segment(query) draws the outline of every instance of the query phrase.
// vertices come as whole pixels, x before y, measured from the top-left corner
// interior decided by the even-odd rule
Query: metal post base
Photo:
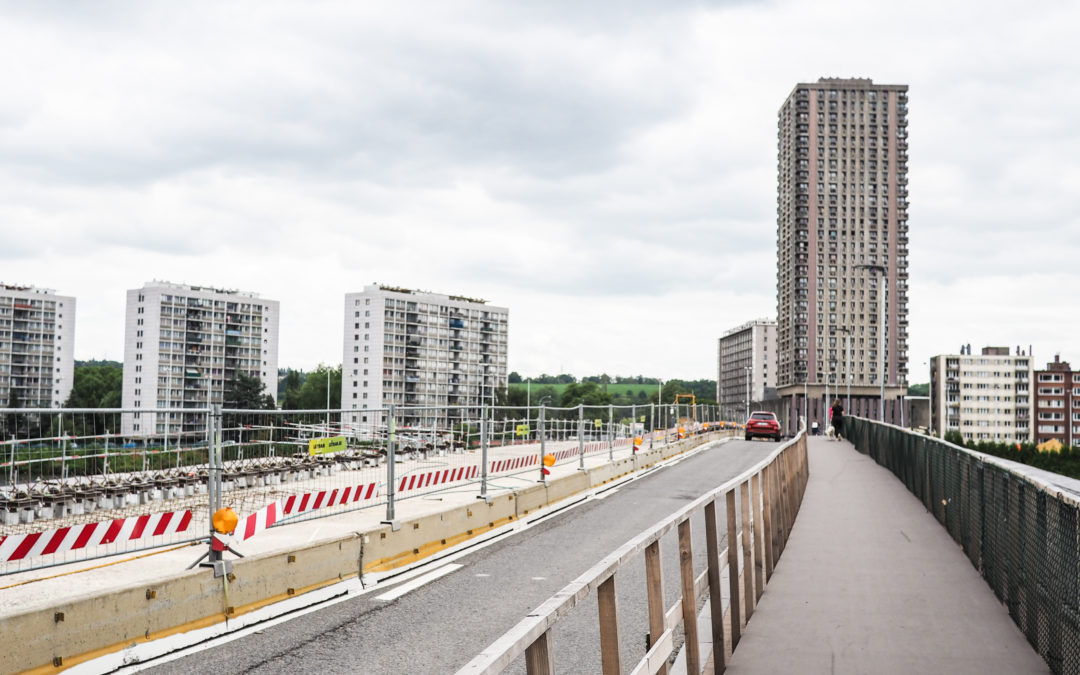
[[[481,494],[483,495],[477,495],[476,498],[484,500],[485,503],[490,505],[492,502],[492,497],[489,495],[485,495]]]
[[[215,577],[222,576],[218,572],[218,567],[220,563],[227,563],[227,568],[224,573],[231,573],[232,569],[232,565],[231,561],[225,561],[219,558],[222,552],[214,551],[217,555],[212,559],[204,562],[207,558],[211,557],[211,551],[209,550],[201,555],[198,559],[185,569],[190,570],[197,566],[204,567],[213,567],[215,570]],[[245,556],[230,546],[226,546],[226,550],[243,559]]]
[[[215,561],[208,561],[202,563],[198,566],[203,567],[212,568],[214,572],[214,578],[218,578],[232,573],[232,561],[228,560],[219,560]]]
[[[395,532],[400,530],[401,526],[400,521],[395,519],[396,520],[384,520],[379,524],[387,525],[391,525],[391,531]]]

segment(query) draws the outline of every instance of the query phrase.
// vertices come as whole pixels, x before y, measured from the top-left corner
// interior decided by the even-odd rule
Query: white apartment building
[[[62,406],[70,394],[73,385],[75,314],[76,302],[74,297],[56,295],[54,290],[0,283],[0,407],[21,407],[58,408]]]
[[[342,388],[342,408],[360,411],[385,409],[390,405],[407,408],[396,415],[402,425],[446,428],[455,418],[463,416],[463,410],[447,411],[447,407],[477,408],[494,403],[495,392],[507,386],[507,352],[508,308],[489,306],[484,300],[374,284],[365,287],[362,292],[346,294],[344,308],[345,319]],[[380,422],[382,418],[360,412],[354,417],[356,422]]]
[[[942,438],[949,431],[959,432],[965,441],[1028,442],[1032,437],[1031,417],[1032,403],[1031,385],[1033,368],[1031,355],[1018,349],[1014,355],[1005,347],[983,347],[981,354],[973,355],[969,344],[958,353],[931,357],[931,380],[930,385],[931,423],[934,434]]]
[[[213,404],[224,404],[227,383],[241,373],[261,379],[266,393],[277,399],[277,383],[279,323],[279,301],[262,299],[255,293],[155,281],[127,292],[122,407],[147,410],[123,416],[122,433],[125,437],[199,439],[206,431],[206,419],[204,414],[185,414],[182,409],[204,409]]]
[[[725,413],[746,416],[747,396],[751,402],[765,400],[767,390],[775,390],[777,378],[777,321],[765,319],[758,319],[729,330],[718,340],[718,361],[717,400]]]

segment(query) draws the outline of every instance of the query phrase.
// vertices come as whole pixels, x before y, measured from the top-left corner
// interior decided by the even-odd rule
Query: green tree
[[[588,406],[597,406],[613,404],[613,399],[611,395],[603,390],[598,383],[591,381],[584,381],[580,383],[568,384],[563,391],[560,403],[561,407],[574,407],[580,404]]]
[[[121,406],[122,398],[122,367],[110,365],[88,365],[75,367],[72,389],[63,406],[69,408],[117,408]]]
[[[287,369],[284,376],[279,383],[279,399],[281,409],[295,410],[300,408],[300,391],[305,379],[304,372],[291,369]]]
[[[919,384],[913,384],[909,386],[907,394],[910,396],[929,396],[929,383],[921,383]]]
[[[9,414],[0,415],[0,432],[4,439],[19,435],[19,430],[21,426],[21,415]],[[16,390],[13,388],[9,390],[8,401],[8,409],[15,409],[21,407],[21,401]]]
[[[511,384],[521,383],[523,381],[521,375],[515,371],[512,371],[508,376],[508,383]]]
[[[691,393],[681,380],[671,380],[663,383],[662,395],[663,399],[660,403],[672,403],[675,399],[676,395],[683,394],[687,394]],[[656,403],[658,392],[653,392],[649,399],[651,403]]]
[[[556,407],[561,405],[560,395],[553,385],[548,384],[541,386],[532,388],[530,404],[534,407],[538,407],[542,401],[545,406],[552,407]]]
[[[274,409],[275,405],[272,396],[264,393],[265,385],[260,378],[238,371],[234,379],[226,381],[225,386],[224,407],[228,408],[245,410]]]
[[[523,387],[510,387],[503,389],[497,389],[495,392],[495,397],[494,406],[525,407],[527,402],[527,390]]]
[[[327,406],[327,387],[329,383],[329,409],[339,409],[341,405],[341,393],[342,371],[341,366],[331,367],[321,363],[315,370],[307,374],[298,392],[295,409],[324,410]]]

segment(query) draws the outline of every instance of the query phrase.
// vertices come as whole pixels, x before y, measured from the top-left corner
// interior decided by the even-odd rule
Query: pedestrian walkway
[[[1025,640],[991,590],[947,532],[891,473],[846,443],[813,436],[808,441],[810,475],[807,490],[791,536],[766,591],[749,622],[726,671],[738,675],[750,673],[1045,673],[1050,669]]]

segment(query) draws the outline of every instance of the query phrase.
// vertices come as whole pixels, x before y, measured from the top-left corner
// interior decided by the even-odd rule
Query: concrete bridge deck
[[[1043,673],[1050,672],[965,555],[942,527],[890,472],[848,444],[812,436],[808,448],[811,477],[790,540],[728,666],[727,673]]]

